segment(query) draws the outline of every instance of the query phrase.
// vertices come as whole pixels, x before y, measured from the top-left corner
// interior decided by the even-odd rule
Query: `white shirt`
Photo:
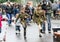
[[[15,25],[20,26],[20,20],[22,19],[19,18],[16,23]],[[16,18],[15,19],[16,21]]]

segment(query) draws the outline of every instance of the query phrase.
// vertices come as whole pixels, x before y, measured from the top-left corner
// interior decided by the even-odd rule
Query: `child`
[[[17,15],[16,20],[16,22],[19,18],[20,20],[21,25],[22,24],[24,31],[24,38],[26,38],[26,32],[27,24],[27,20],[26,19],[30,16],[26,13],[25,12],[25,8],[23,6],[21,9],[21,13]]]
[[[40,4],[36,7],[38,8],[34,11],[33,20],[38,26],[39,30],[39,37],[42,37],[41,33],[43,28],[44,32],[45,32],[45,22],[44,24],[45,18],[45,12],[46,11],[42,10],[42,8]],[[43,21],[43,25],[42,23]],[[42,28],[42,29],[41,30],[41,28]]]
[[[2,18],[2,9],[0,7],[0,32],[1,34],[2,22],[3,21],[7,20],[4,18]]]
[[[0,7],[0,32],[1,34],[2,22],[4,19],[2,17],[2,9]]]
[[[16,31],[16,35],[19,34],[20,34],[20,18],[16,21],[15,21]],[[17,17],[18,14],[16,14],[16,16]],[[15,17],[15,20],[17,19]]]
[[[2,21],[2,15],[0,13],[0,34],[1,32],[2,24],[1,19]]]
[[[6,21],[4,20],[6,19],[2,18],[2,9],[0,7],[0,36],[1,38],[2,33],[1,35],[2,29],[2,21]],[[0,42],[2,42],[2,38],[1,39],[0,37]]]

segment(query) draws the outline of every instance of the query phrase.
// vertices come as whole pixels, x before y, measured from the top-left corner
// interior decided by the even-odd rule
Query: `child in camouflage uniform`
[[[41,9],[41,5],[40,4],[36,7],[38,8],[34,11],[33,19],[34,23],[35,21],[39,27],[39,33],[40,35],[39,36],[41,37],[40,30],[41,32],[41,26],[43,30],[42,24],[43,26],[43,21],[45,25],[46,16],[45,18],[45,11]],[[45,27],[44,28],[45,30]]]
[[[21,12],[16,18],[16,22],[20,17],[21,20],[20,21],[24,29],[24,37],[26,37],[26,31],[27,25],[27,21],[26,21],[29,16],[26,12],[25,14],[25,9],[24,6],[21,10]]]

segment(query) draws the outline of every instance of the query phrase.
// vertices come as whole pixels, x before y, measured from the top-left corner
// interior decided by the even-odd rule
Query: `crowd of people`
[[[32,21],[38,25],[39,32],[39,36],[42,37],[42,35],[40,33],[45,33],[45,28],[46,28],[45,24],[47,21],[48,27],[48,32],[51,33],[51,17],[53,12],[53,16],[54,18],[58,18],[58,17],[60,13],[60,2],[56,2],[56,0],[54,3],[50,3],[52,2],[50,1],[43,0],[42,2],[38,3],[39,4],[35,7],[32,5],[35,4],[31,1],[27,2],[27,4],[25,5],[23,5],[15,3],[11,5],[10,2],[6,2],[8,3],[5,5],[0,4],[0,34],[1,32],[1,25],[2,27],[1,23],[2,25],[1,20],[6,20],[5,21],[7,20],[4,18],[2,19],[2,14],[5,14],[6,15],[8,19],[7,18],[8,26],[11,26],[11,23],[14,22],[16,27],[16,28],[17,33],[16,31],[16,35],[19,34],[20,34],[20,23],[21,23],[24,29],[24,37],[26,37],[26,29],[30,22],[31,24]],[[12,17],[15,17],[14,21],[13,19],[12,21]],[[41,30],[41,28],[42,28],[42,29]]]

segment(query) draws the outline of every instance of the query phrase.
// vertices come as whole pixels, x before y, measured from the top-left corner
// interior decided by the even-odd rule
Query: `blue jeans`
[[[8,24],[10,25],[12,21],[12,14],[8,14],[8,12],[6,15],[8,19]]]
[[[30,18],[32,19],[33,14],[30,14],[31,17]]]
[[[46,32],[45,31],[45,22],[42,22],[42,26],[41,24],[42,28],[42,31]]]
[[[50,17],[51,19],[51,14],[49,13],[47,13],[47,19],[48,27],[48,31],[51,31],[51,20]]]
[[[18,30],[20,33],[20,26],[16,26],[16,32]]]
[[[26,21],[28,23],[31,21],[29,20],[31,19],[27,18]]]
[[[1,32],[1,26],[0,28],[0,34]]]

